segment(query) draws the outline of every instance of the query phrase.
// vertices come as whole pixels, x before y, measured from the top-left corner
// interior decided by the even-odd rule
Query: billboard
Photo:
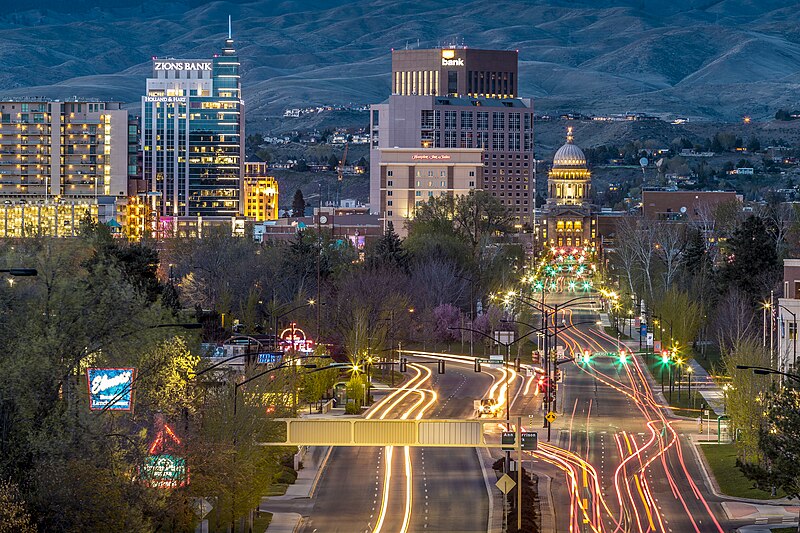
[[[135,378],[136,368],[87,368],[87,384],[89,393],[90,409],[96,410],[133,411],[133,382]]]

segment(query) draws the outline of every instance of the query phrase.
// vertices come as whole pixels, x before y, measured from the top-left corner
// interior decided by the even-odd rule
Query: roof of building
[[[586,158],[584,153],[578,146],[573,143],[572,129],[568,128],[567,141],[563,146],[559,148],[554,157],[553,164],[553,168],[567,168],[580,167],[585,168],[587,164]]]

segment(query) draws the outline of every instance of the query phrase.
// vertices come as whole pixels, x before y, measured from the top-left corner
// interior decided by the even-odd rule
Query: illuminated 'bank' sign
[[[87,368],[87,381],[89,392],[90,410],[133,411],[133,382],[135,378],[135,368]]]

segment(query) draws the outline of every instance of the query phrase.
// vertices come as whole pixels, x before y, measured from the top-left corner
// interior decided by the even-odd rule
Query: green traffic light
[[[670,359],[669,356],[665,355],[663,355],[661,359],[662,359],[662,363],[666,365],[667,364],[668,364]]]

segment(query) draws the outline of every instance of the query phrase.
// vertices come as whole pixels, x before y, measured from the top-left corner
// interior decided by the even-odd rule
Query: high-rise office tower
[[[533,223],[534,198],[533,109],[530,99],[517,99],[517,51],[476,50],[455,47],[430,50],[401,50],[392,52],[392,95],[385,102],[371,106],[370,195],[371,210],[381,214],[387,219],[389,196],[388,180],[381,173],[383,151],[398,148],[417,148],[422,158],[425,149],[439,152],[450,149],[482,149],[483,176],[474,183],[498,199],[514,218],[519,228]],[[413,218],[415,208],[430,196],[443,192],[427,186],[428,179],[413,179],[411,196],[416,200],[406,209],[391,209],[393,217]],[[459,194],[448,190],[445,194]]]
[[[153,77],[147,80],[146,96],[142,96],[143,179],[148,182],[154,211],[161,217],[233,217],[241,214],[241,186],[244,164],[244,104],[242,99],[238,60],[230,31],[221,54],[209,59],[153,59]]]

